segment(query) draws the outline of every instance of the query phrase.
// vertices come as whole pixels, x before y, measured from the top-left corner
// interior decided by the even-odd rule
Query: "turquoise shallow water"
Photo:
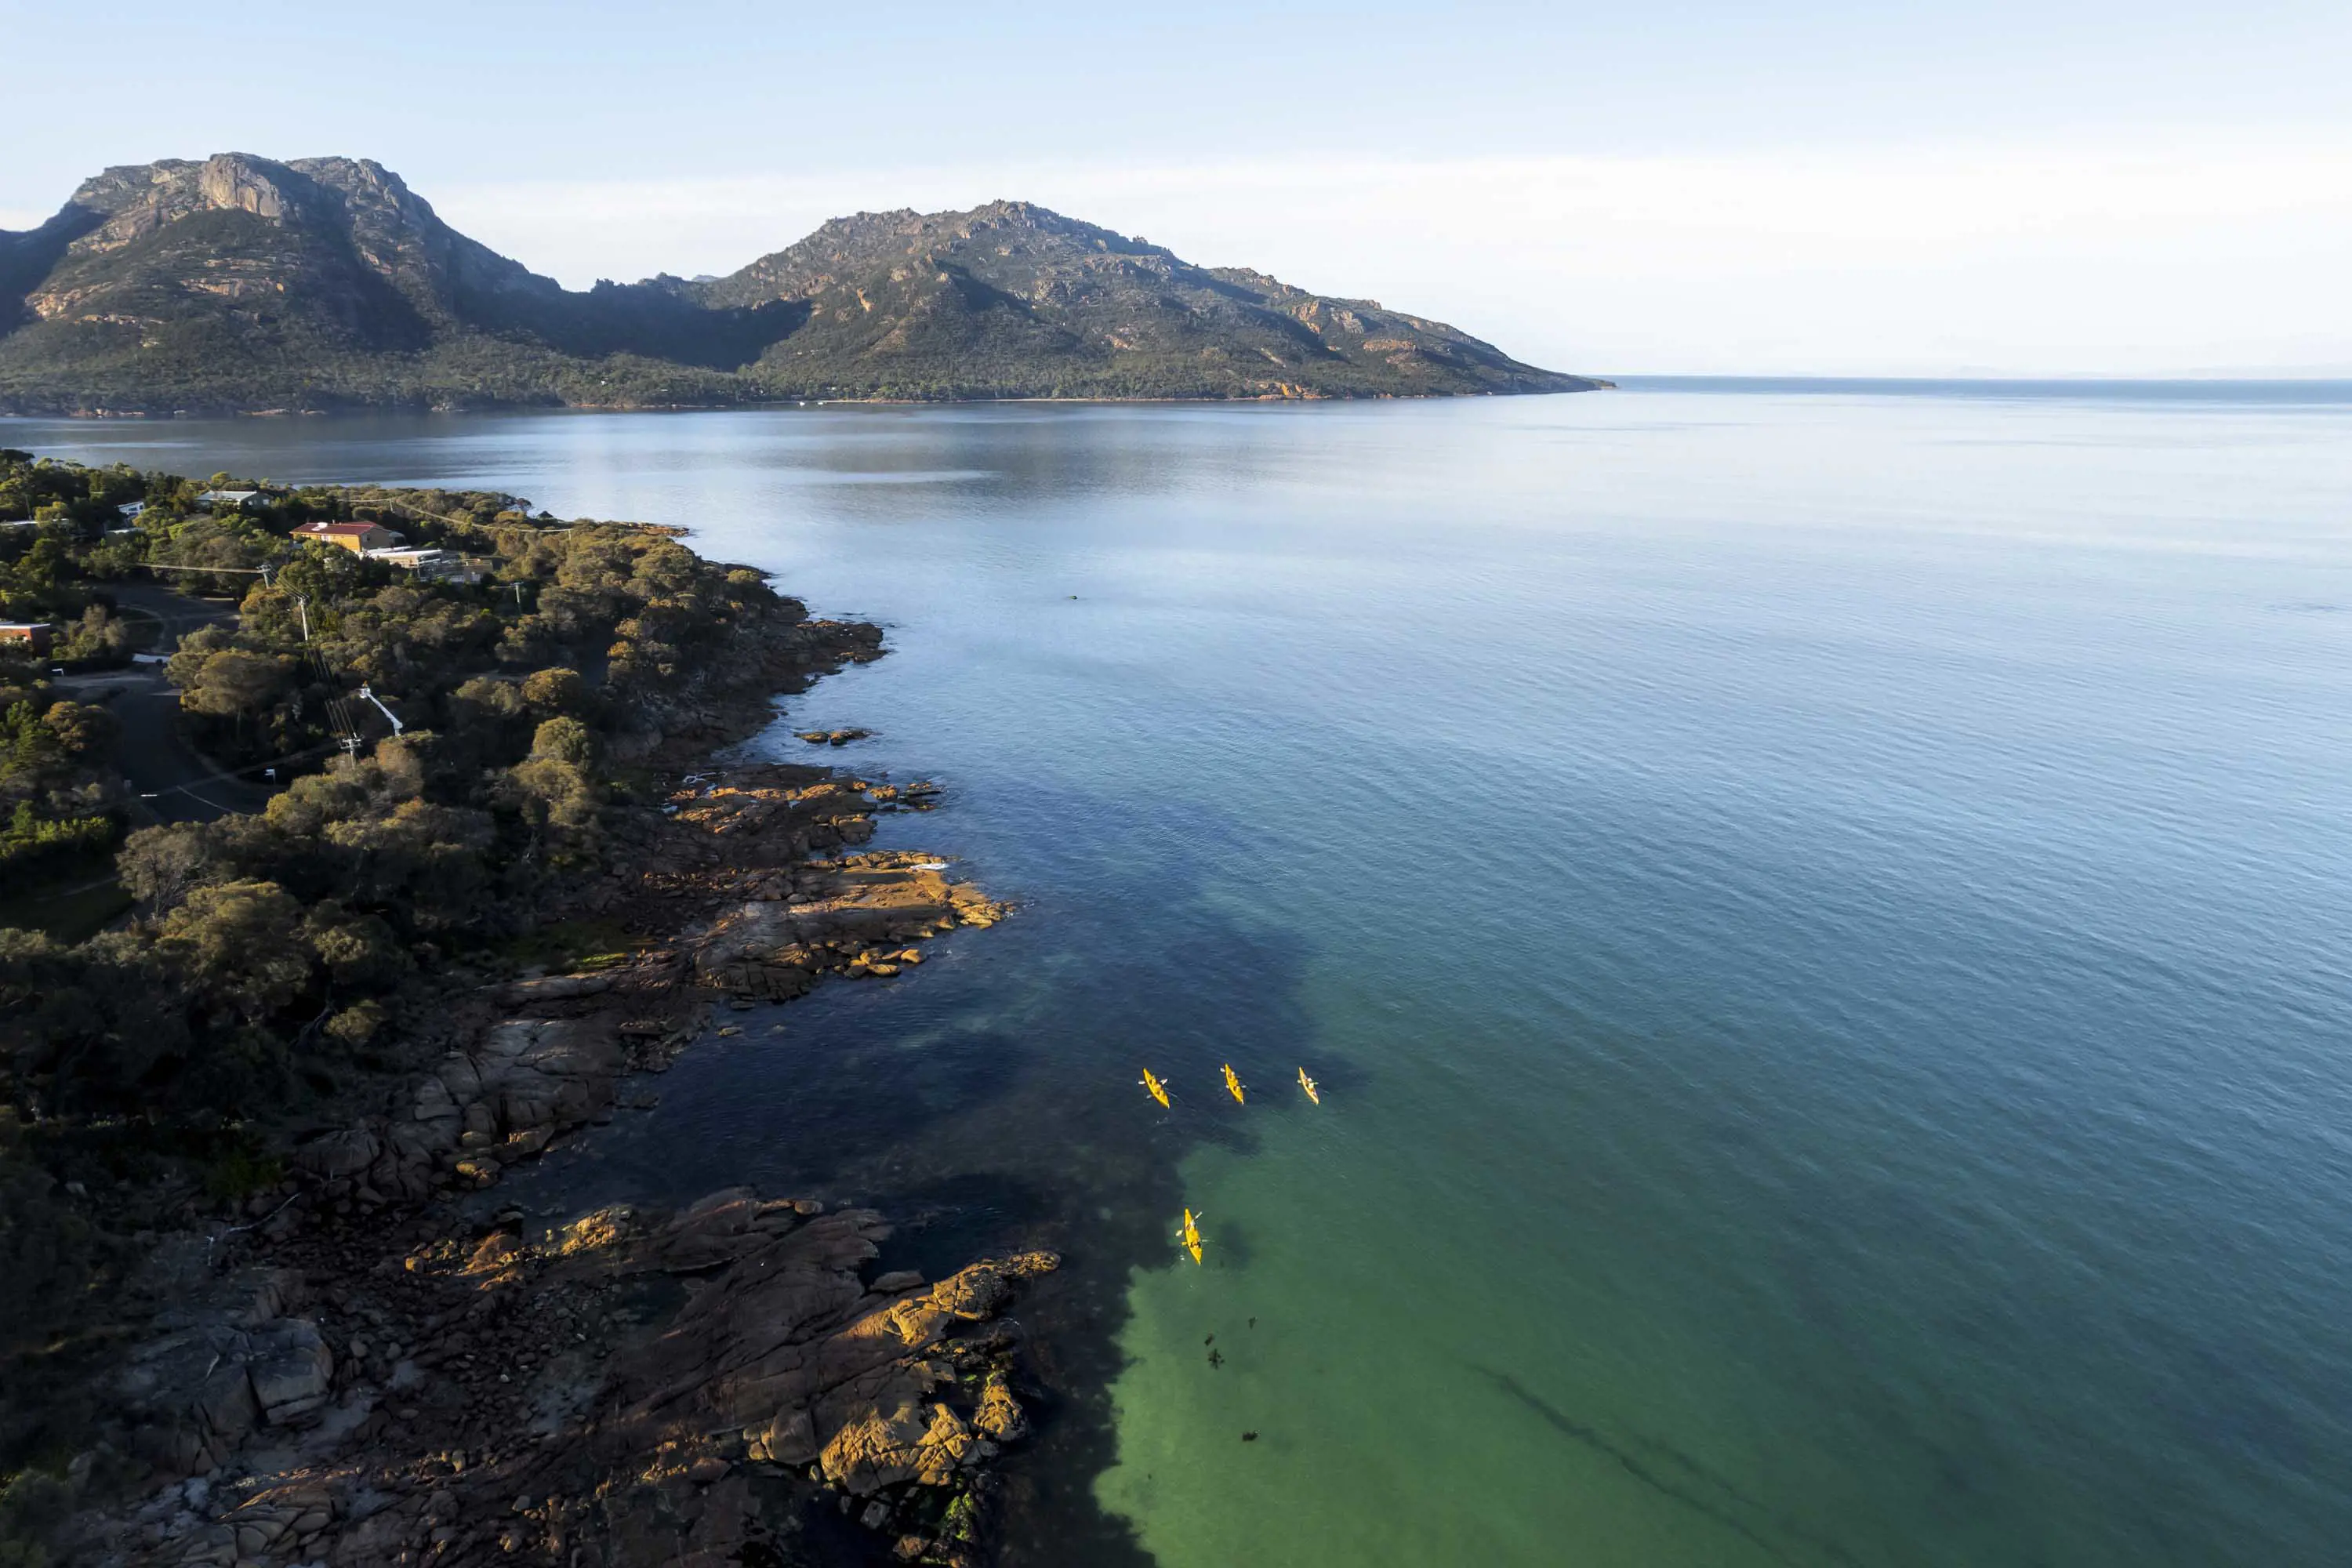
[[[534,1179],[567,1195],[752,1181],[878,1200],[910,1216],[909,1255],[943,1266],[978,1243],[1044,1236],[1073,1260],[1031,1319],[1061,1415],[1018,1480],[1016,1561],[1222,1563],[1966,1564],[2331,1563],[2352,1521],[2352,404],[2286,397],[1675,388],[1565,398],[1367,407],[867,409],[102,426],[0,421],[0,443],[190,469],[499,485],[557,510],[690,523],[707,549],[772,567],[821,609],[887,621],[894,657],[820,686],[792,721],[873,726],[858,766],[948,781],[952,809],[889,824],[888,841],[945,847],[1024,910],[894,983],[834,988],[686,1058],[652,1114],[618,1122]],[[1176,1258],[1171,1230],[1182,1205],[1206,1213],[1207,1268]],[[1178,1097],[1162,1114],[1132,1081],[1150,1064]],[[1238,1108],[1215,1085],[1226,1059],[1254,1086]]]

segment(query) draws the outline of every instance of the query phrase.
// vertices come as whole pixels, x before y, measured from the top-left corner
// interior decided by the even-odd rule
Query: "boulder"
[[[362,1127],[324,1133],[302,1145],[293,1156],[297,1168],[322,1181],[359,1176],[376,1162],[383,1146],[374,1133]]]
[[[203,1322],[149,1342],[135,1352],[116,1386],[125,1410],[134,1420],[139,1452],[168,1475],[205,1475],[226,1463],[257,1426],[299,1423],[324,1407],[332,1384],[333,1358],[315,1323],[304,1319],[278,1319],[247,1328],[238,1324],[247,1310],[215,1301],[203,1306]]]
[[[992,1316],[1008,1299],[1012,1291],[1004,1276],[995,1265],[983,1263],[971,1266],[933,1289],[933,1300],[961,1320],[978,1321]]]
[[[979,1432],[1000,1443],[1013,1443],[1027,1435],[1029,1425],[1025,1412],[1011,1392],[1008,1380],[1000,1371],[988,1376],[972,1424]]]
[[[934,1487],[948,1484],[973,1441],[970,1429],[944,1403],[925,1406],[913,1399],[904,1399],[888,1410],[869,1409],[842,1426],[825,1445],[817,1461],[825,1479],[854,1496],[862,1496],[909,1480]]]
[[[255,1331],[248,1371],[254,1395],[266,1420],[279,1425],[320,1408],[331,1386],[333,1357],[315,1324],[306,1320],[289,1319]]]

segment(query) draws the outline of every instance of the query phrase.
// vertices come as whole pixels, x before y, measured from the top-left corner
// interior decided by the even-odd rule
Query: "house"
[[[451,581],[470,584],[480,580],[480,574],[458,553],[442,549],[428,547],[368,549],[362,552],[364,558],[412,572],[426,581]]]
[[[204,492],[197,498],[198,501],[215,512],[225,510],[244,510],[255,502],[263,499],[265,492],[256,489],[219,489]]]
[[[51,648],[55,628],[47,623],[0,623],[0,647],[26,646],[36,656],[47,654]]]
[[[325,522],[317,521],[300,525],[292,531],[292,537],[304,542],[335,545],[362,555],[396,547],[404,542],[404,536],[378,523],[364,521]]]
[[[118,514],[122,522],[134,523],[148,507],[142,500],[121,504],[117,508]]]

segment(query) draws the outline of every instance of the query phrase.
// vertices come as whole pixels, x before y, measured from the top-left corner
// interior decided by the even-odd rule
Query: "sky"
[[[100,167],[236,150],[281,159],[338,153],[383,162],[464,232],[566,283],[730,271],[845,212],[1024,198],[1157,242],[1201,264],[1253,266],[1304,287],[1447,320],[1540,364],[1604,374],[2352,374],[2352,4],[1978,0],[1978,4],[1466,3],[1018,5],[499,4],[37,5],[0,2],[0,228],[36,224]]]

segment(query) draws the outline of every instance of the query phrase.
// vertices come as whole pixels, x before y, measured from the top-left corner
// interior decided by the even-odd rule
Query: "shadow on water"
[[[1558,1409],[1509,1373],[1473,1363],[1473,1369],[1563,1436],[1613,1461],[1642,1486],[1729,1531],[1776,1562],[1803,1568],[1810,1563],[1831,1563],[1845,1568],[1862,1568],[1861,1561],[1833,1542],[1801,1531],[1784,1521],[1772,1518],[1765,1505],[1685,1452],[1652,1438],[1635,1436],[1622,1441]],[[1749,1521],[1761,1517],[1762,1526]]]
[[[726,1184],[875,1206],[897,1227],[877,1268],[914,1268],[935,1279],[988,1253],[1046,1247],[1063,1254],[1064,1268],[1026,1288],[1014,1311],[1027,1345],[1036,1435],[1004,1461],[997,1559],[1008,1568],[1080,1563],[1110,1568],[1152,1562],[1127,1521],[1102,1510],[1093,1489],[1118,1457],[1110,1388],[1126,1366],[1118,1345],[1132,1273],[1171,1265],[1184,1156],[1207,1142],[1248,1152],[1255,1139],[1218,1086],[1221,1063],[1285,1062],[1309,1031],[1299,996],[1306,956],[1296,938],[1240,926],[1200,896],[1201,877],[1181,854],[1053,891],[1003,927],[946,939],[955,956],[888,982],[832,982],[792,1005],[723,1016],[744,1034],[701,1041],[652,1084],[661,1103],[616,1121],[509,1179],[499,1200],[552,1211],[626,1199],[676,1202]],[[1147,1063],[1181,1088],[1172,1111],[1154,1106],[1136,1081]],[[1118,806],[1087,800],[1065,810],[1097,826]],[[982,884],[1021,895],[981,859],[969,868]],[[1196,843],[1224,829],[1213,821],[1181,837]],[[1245,1259],[1245,1237],[1227,1237],[1223,1249]]]

